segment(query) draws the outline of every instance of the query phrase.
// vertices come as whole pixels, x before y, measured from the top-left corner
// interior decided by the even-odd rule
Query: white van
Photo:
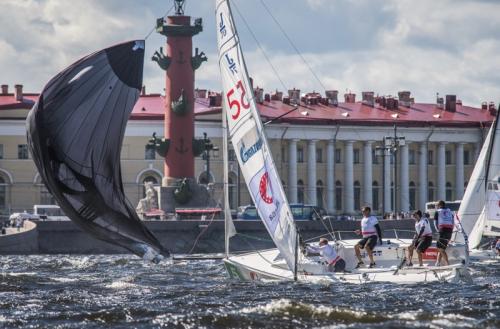
[[[431,202],[427,202],[425,205],[425,212],[429,213],[431,219],[434,218],[434,215],[436,211],[438,201],[435,201]],[[461,200],[456,200],[454,201],[445,201],[445,207],[450,209],[453,212],[457,212],[460,206],[461,202]]]
[[[69,219],[58,205],[34,205],[34,210],[33,214],[39,216],[41,220],[47,220],[56,221],[69,220]]]

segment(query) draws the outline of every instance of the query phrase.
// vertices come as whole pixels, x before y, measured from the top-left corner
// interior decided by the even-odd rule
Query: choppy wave
[[[120,328],[153,327],[185,328],[348,328],[500,328],[500,264],[478,265],[474,267],[474,285],[436,283],[403,286],[383,283],[362,285],[333,284],[329,286],[294,283],[242,283],[228,280],[221,262],[216,260],[203,260],[162,263],[156,266],[133,256],[77,256],[56,255],[52,256],[2,256],[0,263],[0,328],[36,327],[87,328],[115,327]]]

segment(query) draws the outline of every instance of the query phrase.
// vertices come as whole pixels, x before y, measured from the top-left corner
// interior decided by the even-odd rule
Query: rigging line
[[[288,90],[287,86],[285,84],[267,55],[260,43],[251,29],[249,25],[242,14],[240,12],[235,2],[232,2],[233,5],[236,10],[236,11],[244,23],[248,31],[249,31],[257,45],[259,49],[260,49],[266,60],[271,67],[274,73],[280,82],[284,90]]]
[[[312,74],[322,87],[325,91],[327,89],[326,88],[319,78],[312,69],[298,49],[288,35],[281,25],[273,15],[265,3],[264,0],[261,0],[262,5],[274,21],[289,42],[290,44],[302,60],[306,65]]]
[[[147,40],[152,33],[156,30],[157,26],[155,25],[146,36],[144,39],[145,40]],[[173,4],[170,8],[161,18],[165,18],[172,10],[174,7],[174,6]]]

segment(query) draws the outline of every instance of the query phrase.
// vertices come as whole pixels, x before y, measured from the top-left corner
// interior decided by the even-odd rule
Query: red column
[[[166,72],[165,111],[165,121],[164,132],[165,138],[170,139],[170,146],[165,161],[164,174],[167,180],[171,178],[177,179],[186,177],[190,178],[194,178],[194,157],[192,149],[192,142],[194,135],[194,71],[191,64],[192,48],[192,35],[188,34],[184,35],[168,35],[166,46],[167,50],[167,56],[171,58],[171,62]],[[187,102],[187,109],[185,114],[179,115],[172,111],[172,101],[177,101],[181,95],[183,89],[184,91],[184,97]],[[167,20],[167,25],[172,26],[190,26],[190,16],[170,16]]]

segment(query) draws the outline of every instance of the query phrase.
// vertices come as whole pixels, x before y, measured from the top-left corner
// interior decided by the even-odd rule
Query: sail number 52
[[[250,107],[250,103],[245,103],[245,96],[246,92],[242,83],[240,79],[236,85],[236,88],[232,88],[232,89],[227,92],[227,98],[231,112],[231,116],[233,120],[236,120],[239,116],[241,111],[241,107],[243,107],[243,109],[247,109]],[[235,92],[235,89],[239,89],[240,91],[240,100],[235,99],[231,99],[231,98]]]

